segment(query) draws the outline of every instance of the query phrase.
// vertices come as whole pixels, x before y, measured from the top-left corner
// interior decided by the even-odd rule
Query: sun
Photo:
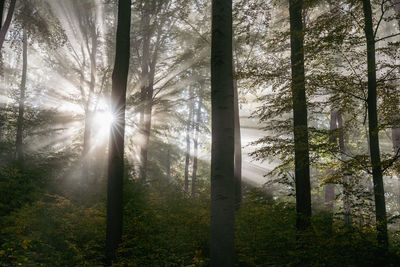
[[[109,135],[111,127],[115,120],[115,118],[111,111],[107,110],[98,110],[94,112],[92,119],[93,133],[95,137],[98,141],[107,139]]]

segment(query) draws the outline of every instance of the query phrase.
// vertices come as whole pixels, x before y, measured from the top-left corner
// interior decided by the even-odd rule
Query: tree
[[[377,110],[377,90],[376,69],[375,46],[375,35],[373,29],[373,23],[371,3],[370,0],[362,0],[365,23],[364,28],[367,46],[367,57],[368,79],[368,96],[367,100],[368,110],[368,124],[369,128],[368,131],[369,139],[370,157],[372,166],[372,170],[374,189],[376,220],[376,225],[378,233],[378,242],[384,247],[388,246],[387,226],[386,209],[384,192],[382,168],[381,164],[379,142],[379,134]]]
[[[122,224],[123,208],[122,204],[123,196],[124,155],[125,112],[126,100],[126,90],[129,66],[130,48],[130,34],[131,12],[131,0],[119,0],[118,5],[118,18],[116,42],[116,50],[114,68],[112,78],[112,90],[111,94],[112,108],[114,119],[110,133],[108,171],[107,200],[107,219],[106,242],[106,261],[109,265],[115,257],[115,252],[121,239],[122,233]]]
[[[232,0],[212,0],[212,31],[211,54],[211,92],[212,114],[212,140],[211,163],[211,217],[210,252],[211,266],[234,266],[234,214],[235,198],[234,165],[234,105],[232,53]]]
[[[191,103],[188,105],[189,111],[189,113],[186,124],[186,146],[185,159],[184,180],[184,189],[186,193],[189,193],[189,174],[190,154],[191,143],[190,140],[190,134],[192,126],[193,115],[194,109],[193,90],[194,89],[190,88],[189,98],[188,102]]]
[[[234,125],[235,129],[234,138],[235,145],[234,152],[234,166],[235,188],[235,201],[236,209],[239,209],[240,207],[242,196],[242,159],[241,140],[241,136],[239,106],[238,86],[237,77],[234,80]],[[236,75],[235,67],[235,63],[233,59],[233,74]]]
[[[302,231],[310,227],[311,209],[310,173],[309,168],[308,126],[307,125],[307,107],[305,89],[304,58],[304,50],[303,45],[304,39],[302,13],[303,0],[290,0],[289,4],[290,18],[291,63],[292,77],[291,87],[292,91],[293,114],[294,120],[294,138],[295,160],[295,173],[296,195],[296,207],[297,215],[296,226],[298,230]]]
[[[0,0],[0,31],[3,23],[3,16],[4,8],[5,0]]]
[[[201,119],[202,99],[202,89],[203,85],[201,84],[199,89],[198,92],[198,102],[196,114],[196,119],[194,132],[195,131],[193,140],[194,146],[193,159],[192,180],[191,195],[194,196],[196,195],[196,185],[197,179],[198,159],[198,146],[200,130]]]
[[[25,93],[26,89],[27,69],[27,64],[28,66],[27,57],[28,39],[26,29],[24,29],[23,32],[23,49],[22,47],[23,54],[23,58],[22,75],[20,88],[19,109],[18,117],[17,122],[16,145],[16,159],[19,160],[23,160],[24,153],[23,142],[23,125],[25,105]]]
[[[0,52],[2,49],[2,47],[5,40],[6,34],[11,23],[12,17],[15,9],[16,1],[17,0],[11,0],[10,4],[4,24],[0,27]],[[3,4],[4,6],[4,2],[3,0]],[[4,9],[0,10],[3,11],[3,10]],[[1,21],[0,23],[1,25]]]

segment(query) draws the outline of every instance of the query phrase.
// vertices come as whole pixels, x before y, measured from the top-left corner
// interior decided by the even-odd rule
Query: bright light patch
[[[97,141],[104,141],[108,138],[110,131],[112,125],[115,119],[113,115],[110,111],[104,110],[97,110],[93,115],[92,119],[93,133],[96,140]]]

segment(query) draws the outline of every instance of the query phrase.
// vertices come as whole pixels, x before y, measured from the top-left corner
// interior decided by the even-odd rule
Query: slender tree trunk
[[[201,113],[202,101],[201,90],[199,90],[199,100],[196,115],[196,121],[194,138],[193,142],[194,142],[193,165],[192,176],[192,183],[191,194],[193,198],[196,194],[197,184],[197,179],[198,159],[198,145],[200,128],[201,118]]]
[[[232,53],[232,0],[212,0],[212,34],[211,57],[211,91],[212,113],[212,140],[211,163],[211,216],[210,249],[210,266],[215,267],[225,266],[228,267],[234,265],[234,222],[235,200],[234,159],[234,101]]]
[[[142,73],[141,74],[142,83],[141,90],[141,105],[140,130],[141,134],[142,144],[140,152],[140,180],[144,181],[146,180],[147,164],[147,156],[148,144],[150,133],[150,128],[148,131],[148,123],[151,127],[151,119],[148,117],[151,116],[151,107],[149,112],[149,107],[150,103],[148,103],[149,99],[150,81],[149,73],[150,57],[150,33],[149,26],[150,22],[149,5],[150,5],[149,1],[144,1],[143,6],[143,14],[141,20],[142,31],[143,37],[142,46],[141,69]]]
[[[400,155],[400,124],[399,119],[400,121],[400,116],[398,106],[398,102],[397,100],[395,105],[394,110],[396,110],[396,114],[392,117],[396,121],[396,125],[392,128],[392,142],[395,156]],[[398,17],[398,25],[400,29],[400,2],[396,0],[393,0],[392,2],[395,13]],[[397,174],[398,178],[398,210],[400,214],[400,165],[397,164],[396,169]]]
[[[240,117],[239,107],[238,86],[237,80],[234,76],[233,84],[234,88],[234,125],[235,129],[234,136],[234,141],[235,145],[234,152],[234,161],[235,167],[234,171],[235,181],[235,201],[237,211],[240,208],[242,196],[242,159],[241,140]],[[235,63],[233,59],[233,73],[235,76]]]
[[[91,142],[92,122],[93,114],[92,109],[91,104],[92,96],[95,92],[96,79],[97,67],[96,57],[98,44],[97,40],[97,36],[94,27],[91,30],[91,36],[92,44],[90,54],[90,63],[91,69],[90,76],[89,91],[86,108],[85,109],[85,120],[83,152],[83,164],[82,175],[85,182],[86,186],[89,185],[91,177],[90,172],[91,166],[91,157],[89,157],[89,153],[91,148]]]
[[[20,89],[19,110],[19,112],[17,122],[16,146],[16,159],[19,160],[23,160],[24,155],[23,138],[23,123],[24,119],[25,101],[26,82],[27,76],[27,41],[28,43],[27,37],[27,33],[25,29],[23,31],[23,63],[21,83]]]
[[[3,18],[4,8],[5,0],[0,0],[0,32],[2,27],[3,22]]]
[[[108,172],[107,199],[107,218],[106,241],[106,264],[110,266],[112,261],[115,257],[115,252],[120,242],[122,234],[123,200],[124,153],[125,112],[126,100],[126,92],[130,53],[130,34],[131,12],[131,0],[118,0],[118,18],[116,42],[116,47],[115,62],[112,77],[112,88],[111,97],[112,109],[115,119],[111,127],[109,147]]]
[[[349,196],[350,198],[349,185],[349,180],[347,176],[343,176],[343,185],[344,183],[343,190],[344,198],[343,198],[344,220],[346,225],[351,225],[351,208],[350,201]],[[342,115],[339,110],[338,112],[337,110],[337,125],[340,130],[339,137],[339,149],[341,153],[341,159],[344,163],[347,160],[346,153],[344,138],[343,125],[343,120]]]
[[[395,157],[400,155],[400,127],[397,126],[392,128],[392,142],[394,154]],[[399,166],[397,163],[396,168],[396,172],[398,180],[398,199],[397,201],[399,214],[400,212],[400,173]],[[396,118],[397,120],[399,116],[397,114]]]
[[[146,102],[144,117],[143,138],[143,142],[141,150],[141,169],[140,176],[142,181],[146,180],[147,173],[148,151],[151,132],[152,115],[153,87],[152,81],[149,82],[152,83],[148,86],[146,94],[146,99],[145,104]]]
[[[190,155],[190,147],[191,149],[190,142],[190,133],[192,125],[193,116],[194,102],[192,98],[193,98],[192,89],[190,89],[190,100],[189,111],[189,115],[186,127],[186,147],[185,162],[184,181],[184,187],[185,193],[189,193],[189,175]]]
[[[4,8],[5,0],[0,0],[0,33],[2,28],[3,18]],[[2,129],[5,121],[3,116],[0,112],[0,142],[4,141],[3,140],[3,133]],[[2,79],[3,73],[3,56],[1,52],[0,54],[0,79]],[[3,105],[4,104],[0,104],[0,108],[2,109]],[[1,113],[1,109],[0,111]]]
[[[170,148],[168,148],[167,153],[166,171],[167,176],[167,180],[170,181],[171,177],[171,155]]]
[[[381,164],[379,142],[379,135],[377,111],[377,93],[376,70],[375,47],[375,43],[373,29],[373,25],[372,12],[370,0],[363,0],[363,8],[365,20],[365,33],[367,44],[368,79],[368,111],[369,133],[369,143],[373,176],[374,189],[376,216],[376,225],[378,233],[378,243],[384,247],[387,247],[388,243],[386,210]]]
[[[5,40],[6,34],[11,23],[12,17],[15,9],[16,1],[17,0],[11,0],[7,15],[3,25],[2,26],[0,30],[0,52],[1,52],[3,44]]]
[[[83,164],[82,169],[82,177],[85,184],[86,185],[88,185],[89,181],[89,177],[90,161],[89,157],[90,145],[91,133],[92,117],[92,113],[89,109],[89,108],[88,104],[85,110],[85,115],[84,136],[83,144],[82,161]]]
[[[307,123],[307,108],[305,88],[304,57],[304,50],[303,46],[304,38],[302,19],[302,0],[289,0],[290,5],[289,9],[290,13],[290,29],[291,51],[292,91],[294,126],[295,165],[296,193],[296,205],[297,217],[296,226],[299,231],[307,230],[310,226],[311,210],[310,175],[309,164],[308,126]]]
[[[332,213],[333,211],[333,206],[335,198],[335,194],[334,190],[335,188],[334,184],[330,183],[328,183],[325,187],[325,200],[326,206],[329,212]],[[336,132],[335,134],[334,131],[337,130],[337,111],[332,108],[331,113],[330,124],[330,128],[331,134],[330,132],[329,142],[332,144],[337,144]]]

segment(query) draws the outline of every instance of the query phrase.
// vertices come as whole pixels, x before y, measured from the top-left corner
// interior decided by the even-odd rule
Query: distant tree
[[[22,49],[23,55],[23,59],[22,72],[20,89],[19,104],[19,109],[17,122],[16,143],[16,160],[23,160],[24,153],[23,142],[23,125],[25,105],[26,84],[27,76],[27,68],[28,64],[27,57],[28,43],[28,39],[26,29],[24,29],[23,32]]]
[[[127,82],[129,66],[130,50],[130,34],[131,12],[131,0],[118,0],[118,19],[116,41],[116,48],[115,61],[112,79],[112,83],[111,102],[114,119],[110,134],[109,148],[108,171],[107,200],[107,219],[106,242],[106,262],[109,266],[115,257],[115,252],[121,240],[122,233],[123,199],[124,154],[125,115]]]
[[[197,180],[198,160],[198,147],[200,131],[200,125],[202,121],[201,118],[201,112],[203,103],[202,100],[202,85],[200,85],[200,87],[198,91],[198,100],[196,114],[196,118],[194,130],[193,144],[194,144],[193,160],[192,179],[191,195],[194,196],[196,195],[196,190],[197,190],[196,186]]]
[[[189,170],[190,160],[191,140],[190,135],[191,137],[191,131],[193,123],[194,104],[193,95],[193,90],[191,87],[189,90],[189,98],[188,102],[189,114],[186,123],[186,130],[185,128],[186,134],[186,144],[185,159],[184,180],[184,189],[186,193],[189,193]]]
[[[212,0],[212,31],[211,54],[211,92],[212,114],[212,140],[211,163],[211,221],[210,252],[211,266],[234,266],[234,220],[235,198],[234,163],[234,105],[232,53],[232,0]]]

